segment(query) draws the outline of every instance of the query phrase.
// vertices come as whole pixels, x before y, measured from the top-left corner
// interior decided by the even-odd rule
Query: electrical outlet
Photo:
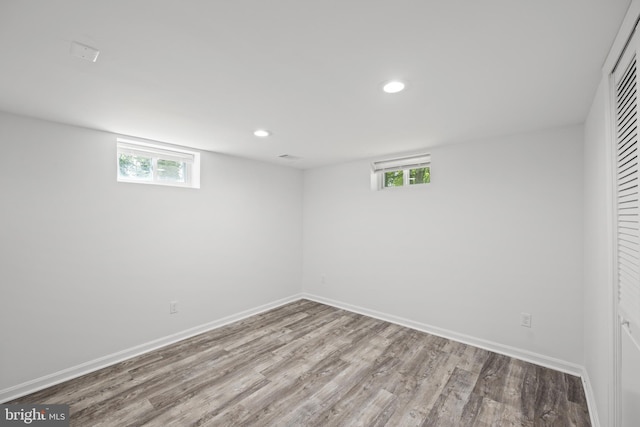
[[[523,313],[525,312],[521,313],[521,326],[529,328],[531,328],[532,316],[530,313]]]
[[[171,301],[170,304],[170,314],[176,314],[178,311],[178,302],[176,301]]]

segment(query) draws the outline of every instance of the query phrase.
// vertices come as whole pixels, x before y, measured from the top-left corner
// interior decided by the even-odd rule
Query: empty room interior
[[[66,421],[79,426],[169,425],[574,426],[630,427],[640,425],[640,250],[637,143],[636,25],[640,16],[640,0],[272,1],[171,1],[1,0],[0,5],[0,279],[0,400],[4,421],[27,414],[29,405],[67,405]]]

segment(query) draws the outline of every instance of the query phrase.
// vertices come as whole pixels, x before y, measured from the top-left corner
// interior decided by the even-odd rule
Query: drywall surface
[[[0,171],[0,288],[3,302],[1,312],[0,391],[70,367],[299,293],[302,259],[302,176],[297,170],[202,151],[201,190],[116,182],[116,138],[112,134],[0,113],[0,146],[4,157]],[[169,301],[178,301],[178,314],[169,315]]]
[[[304,273],[303,292],[369,309],[487,341],[580,365],[583,360],[582,242],[583,174],[583,127],[575,126],[536,133],[432,148],[432,180],[430,184],[374,191],[370,190],[370,161],[363,161],[304,171]],[[532,313],[532,329],[520,327],[521,312]]]

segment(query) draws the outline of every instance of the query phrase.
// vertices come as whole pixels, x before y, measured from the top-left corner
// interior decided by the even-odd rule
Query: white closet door
[[[616,264],[620,337],[620,359],[621,423],[623,427],[640,427],[640,193],[638,124],[639,126],[638,107],[638,36],[636,32],[613,73],[615,101],[615,110],[614,127],[615,131],[616,191]]]

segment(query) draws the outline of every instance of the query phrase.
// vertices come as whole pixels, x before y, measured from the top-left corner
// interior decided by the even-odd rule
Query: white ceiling
[[[366,157],[413,151],[431,146],[584,122],[600,77],[602,65],[630,0],[152,0],[0,0],[0,110],[118,133],[306,168]],[[101,50],[96,64],[70,56],[70,43],[75,40]],[[381,83],[394,77],[407,81],[406,91],[392,95],[381,92]],[[267,140],[254,137],[252,131],[260,126],[274,132]],[[284,153],[303,158],[295,163],[277,158]]]

